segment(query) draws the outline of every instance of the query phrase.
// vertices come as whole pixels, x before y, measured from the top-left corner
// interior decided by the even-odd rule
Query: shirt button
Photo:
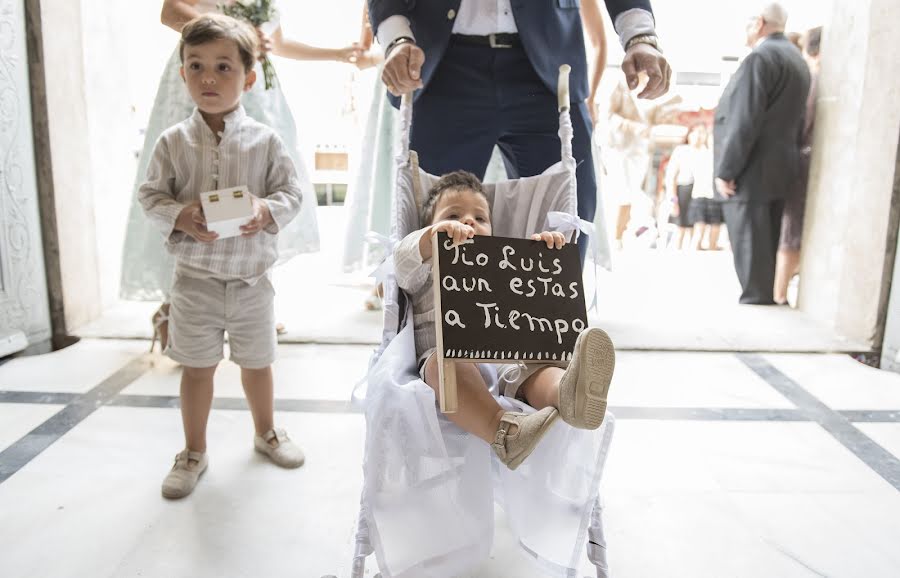
[[[454,19],[456,15],[456,11],[454,9],[450,9],[447,14],[447,16],[448,20],[452,20]]]

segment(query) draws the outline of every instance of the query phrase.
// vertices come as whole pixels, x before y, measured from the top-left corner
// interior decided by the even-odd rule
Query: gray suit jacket
[[[740,66],[721,96],[715,115],[714,136],[715,177],[736,181],[737,191],[734,201],[766,202],[782,199],[795,191],[800,177],[800,152],[806,103],[810,82],[809,70],[798,49],[782,34],[774,34],[756,47]]]

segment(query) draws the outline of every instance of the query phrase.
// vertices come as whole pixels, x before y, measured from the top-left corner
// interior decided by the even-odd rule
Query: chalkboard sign
[[[548,249],[545,242],[501,237],[477,236],[454,248],[448,235],[441,233],[434,238],[434,289],[438,355],[441,360],[463,360],[477,362],[557,362],[570,360],[577,337],[587,326],[587,319],[579,254],[576,244],[568,243],[561,249]]]

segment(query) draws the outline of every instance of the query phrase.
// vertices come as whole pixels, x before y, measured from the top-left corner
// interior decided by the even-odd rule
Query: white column
[[[829,323],[847,337],[880,346],[880,318],[884,315],[891,260],[885,261],[896,245],[890,214],[900,128],[900,60],[897,56],[895,29],[900,19],[900,4],[894,0],[860,0],[856,2],[836,2],[830,24],[823,33],[821,74],[819,80],[818,111],[804,234],[801,272],[800,309]]]

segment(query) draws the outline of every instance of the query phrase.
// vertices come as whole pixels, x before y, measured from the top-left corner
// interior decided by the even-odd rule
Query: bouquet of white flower
[[[276,15],[276,11],[273,0],[238,0],[230,5],[219,4],[219,8],[222,13],[228,16],[246,21],[256,28],[274,19]],[[277,76],[269,57],[265,55],[261,60],[266,90],[274,87]]]

